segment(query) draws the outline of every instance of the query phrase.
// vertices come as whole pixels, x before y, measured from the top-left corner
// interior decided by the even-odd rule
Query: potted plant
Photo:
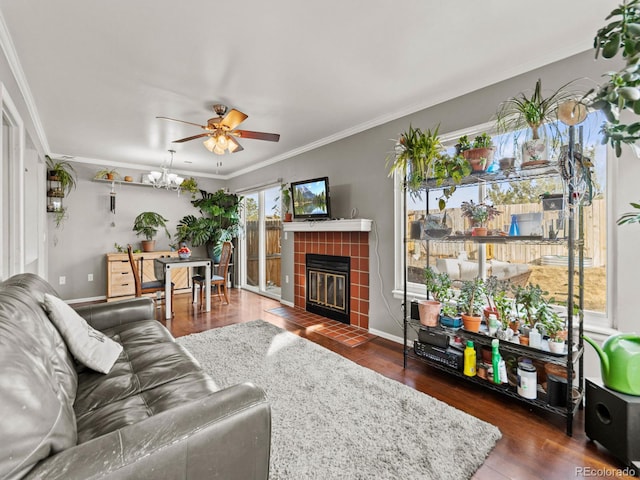
[[[45,156],[48,173],[48,180],[59,182],[62,195],[57,195],[63,197],[68,194],[74,189],[76,188],[77,180],[77,174],[73,166],[68,161],[60,160],[53,160],[49,155]]]
[[[474,332],[478,332],[482,319],[482,312],[484,305],[485,292],[484,285],[484,281],[480,278],[463,281],[457,300],[457,305],[460,312],[462,312],[462,319],[465,329]]]
[[[407,190],[412,194],[416,194],[421,190],[422,184],[433,172],[434,164],[444,152],[444,148],[441,142],[438,131],[439,127],[432,130],[423,131],[419,128],[413,128],[411,124],[408,130],[402,134],[397,142],[397,147],[395,152],[387,158],[387,164],[390,176],[397,172],[402,176],[406,183]]]
[[[482,133],[481,135],[476,136],[473,142],[470,142],[467,136],[460,137],[457,146],[462,156],[467,160],[470,165],[472,170],[476,172],[484,172],[493,161],[495,150],[492,138],[486,133]]]
[[[487,236],[487,229],[486,224],[500,214],[502,213],[491,205],[484,203],[474,203],[473,200],[462,202],[461,206],[462,216],[468,218],[472,226],[472,236]]]
[[[142,250],[145,252],[153,252],[155,247],[155,242],[154,238],[157,233],[159,228],[163,228],[169,240],[171,237],[167,228],[166,225],[167,220],[159,214],[154,212],[142,212],[135,218],[133,228],[137,235],[146,238],[142,242]]]
[[[192,200],[196,198],[196,194],[199,192],[197,180],[193,177],[184,180],[180,185],[180,192],[188,192],[191,194]]]
[[[524,141],[522,148],[522,167],[537,165],[548,163],[547,142],[545,138],[541,138],[543,125],[549,124],[551,131],[551,136],[553,140],[559,139],[561,135],[556,122],[558,109],[563,102],[575,98],[576,94],[565,89],[573,82],[567,83],[547,96],[543,96],[541,79],[538,79],[533,92],[529,95],[522,93],[506,100],[499,105],[496,115],[496,127],[499,134],[522,131],[530,131],[531,139]]]
[[[437,326],[442,305],[443,302],[448,302],[451,298],[450,292],[451,282],[449,276],[445,273],[438,273],[429,266],[424,271],[424,281],[428,292],[431,296],[432,300],[427,299],[418,301],[418,306],[420,319],[420,323],[426,326],[433,327]]]
[[[105,168],[97,171],[94,176],[94,179],[117,180],[121,178],[121,176],[117,170],[112,168]]]
[[[548,343],[550,352],[558,354],[564,353],[565,345],[566,326],[564,320],[553,309],[547,302],[543,302],[539,307],[536,313],[537,322],[542,325],[548,337]]]
[[[178,242],[189,242],[193,247],[206,246],[208,256],[218,263],[222,245],[225,241],[229,241],[239,235],[242,230],[240,222],[240,212],[242,197],[228,193],[221,189],[213,193],[200,190],[201,198],[190,202],[200,211],[200,217],[189,215],[184,216],[178,223],[176,238]]]
[[[545,302],[544,296],[548,294],[548,292],[543,291],[539,285],[529,284],[525,286],[517,285],[514,288],[516,312],[519,319],[523,320],[525,326],[532,327],[535,323],[538,310]]]
[[[284,209],[283,220],[285,222],[292,222],[292,213],[290,212],[291,202],[291,192],[289,188],[288,184],[281,184],[281,194],[282,204]]]
[[[608,15],[606,19],[609,23],[598,31],[594,40],[595,53],[596,59],[601,52],[602,57],[608,59],[613,58],[620,54],[625,60],[625,66],[621,71],[607,73],[608,81],[598,87],[593,96],[594,90],[587,93],[584,97],[589,99],[591,108],[600,110],[604,113],[606,120],[602,128],[605,142],[609,142],[615,148],[616,156],[620,156],[623,143],[634,145],[640,138],[640,122],[626,123],[620,123],[620,115],[624,110],[638,114],[640,110],[640,4],[640,0],[629,0],[620,5]]]

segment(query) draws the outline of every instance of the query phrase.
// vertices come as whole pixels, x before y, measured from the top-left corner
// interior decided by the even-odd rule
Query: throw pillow
[[[94,329],[72,308],[61,299],[53,295],[44,294],[44,308],[48,313],[49,317],[65,340],[69,349],[78,362],[96,371],[103,373],[109,373],[123,348],[120,344],[112,340],[101,332]]]

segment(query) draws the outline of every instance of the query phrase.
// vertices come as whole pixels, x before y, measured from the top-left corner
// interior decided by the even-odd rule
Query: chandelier
[[[176,174],[171,172],[175,150],[168,150],[171,154],[171,158],[168,169],[165,162],[161,168],[161,171],[151,171],[147,176],[151,184],[156,188],[164,188],[168,190],[179,191],[184,178],[179,176]]]

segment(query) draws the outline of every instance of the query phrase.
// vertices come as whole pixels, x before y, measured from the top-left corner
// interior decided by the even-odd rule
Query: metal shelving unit
[[[567,342],[567,353],[559,355],[522,345],[501,341],[500,348],[503,357],[507,354],[526,357],[563,366],[567,369],[567,383],[566,408],[549,405],[545,398],[527,399],[517,394],[516,387],[496,384],[482,378],[465,376],[462,372],[434,360],[417,355],[408,338],[409,328],[418,328],[420,324],[411,319],[407,290],[408,268],[404,269],[404,364],[406,368],[408,358],[415,359],[450,374],[467,382],[479,385],[549,412],[566,417],[566,434],[572,436],[573,419],[577,409],[582,407],[584,392],[583,381],[584,377],[583,362],[584,347],[582,338],[583,330],[583,308],[584,304],[583,287],[583,222],[581,205],[577,202],[573,182],[569,181],[575,174],[575,164],[570,160],[565,168],[566,173],[562,173],[558,167],[550,165],[524,171],[512,171],[493,173],[472,174],[464,179],[457,188],[474,185],[521,181],[553,177],[564,178],[567,185],[566,211],[568,215],[568,236],[562,239],[545,239],[540,236],[526,237],[493,236],[489,237],[452,236],[442,239],[426,239],[427,245],[427,265],[429,261],[429,242],[474,242],[479,244],[516,242],[526,244],[566,244],[568,249],[568,289],[566,302],[568,335]],[[493,337],[460,329],[455,333],[465,339],[472,339],[476,345],[489,346]],[[426,212],[429,212],[429,190],[442,189],[452,184],[446,181],[440,185],[436,185],[435,181],[430,180],[424,183]],[[578,272],[577,305],[574,299],[574,272]],[[573,126],[570,130],[569,144],[575,145]],[[407,216],[406,191],[404,197],[403,213],[405,220]],[[406,259],[406,245],[409,240],[405,231],[403,254]],[[569,147],[568,158],[574,158],[573,149]],[[578,312],[571,316],[574,309]],[[575,385],[572,381],[575,373]]]

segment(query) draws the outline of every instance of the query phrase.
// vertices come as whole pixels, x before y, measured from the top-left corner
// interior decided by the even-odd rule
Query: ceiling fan
[[[197,126],[205,130],[207,132],[173,141],[173,143],[181,143],[204,137],[208,137],[204,142],[205,147],[210,151],[219,155],[223,155],[227,149],[231,153],[242,151],[243,147],[237,142],[236,138],[246,138],[278,142],[280,135],[278,134],[259,132],[244,130],[238,130],[235,128],[249,116],[235,109],[231,109],[227,114],[227,105],[215,104],[212,109],[219,116],[208,119],[206,125],[201,125],[192,122],[161,116],[155,118],[170,120]]]

